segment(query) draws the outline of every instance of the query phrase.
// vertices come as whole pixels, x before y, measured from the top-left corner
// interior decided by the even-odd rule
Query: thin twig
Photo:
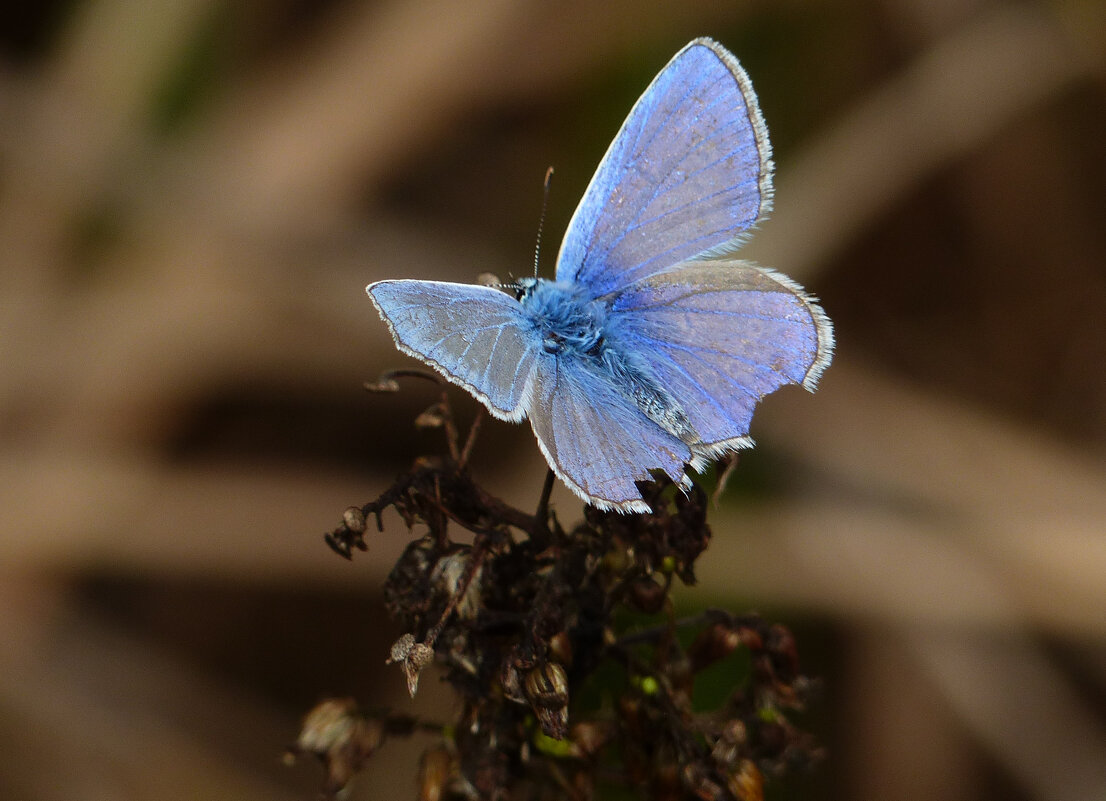
[[[437,623],[428,631],[423,641],[427,645],[432,647],[448,619],[467,592],[471,583],[479,571],[488,552],[487,541],[482,537],[472,549],[470,561],[456,589],[451,596]]]
[[[463,470],[467,464],[469,459],[484,418],[484,413],[483,408],[478,408],[477,413],[472,423],[465,443],[461,451],[458,461],[458,467]]]

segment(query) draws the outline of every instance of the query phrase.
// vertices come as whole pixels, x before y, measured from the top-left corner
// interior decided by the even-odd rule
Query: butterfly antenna
[[[539,260],[542,235],[544,223],[550,191],[551,180],[554,170],[552,166],[549,166],[546,172],[543,185],[543,198],[535,248],[534,259],[534,277],[538,277]]]

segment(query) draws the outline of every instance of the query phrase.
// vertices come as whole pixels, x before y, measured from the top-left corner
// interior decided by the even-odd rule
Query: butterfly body
[[[536,336],[540,337],[543,351],[549,354],[563,354],[567,357],[598,358],[607,347],[607,309],[604,303],[589,297],[579,286],[536,278],[524,278],[519,280],[518,300],[531,322]]]
[[[833,328],[818,304],[790,279],[769,269],[727,257],[764,215],[771,201],[771,149],[750,82],[735,58],[713,40],[697,39],[679,52],[640,98],[605,155],[566,232],[553,280],[524,277],[511,286],[511,293],[493,287],[411,280],[376,281],[367,290],[402,351],[422,360],[470,392],[500,419],[529,419],[542,452],[556,474],[579,496],[598,507],[628,512],[649,511],[635,484],[659,470],[679,482],[717,457],[752,443],[748,435],[753,409],[761,397],[790,382],[812,390],[832,356]]]
[[[679,404],[656,379],[646,360],[637,355],[632,342],[625,342],[626,334],[617,314],[612,314],[608,302],[590,297],[575,285],[541,279],[526,278],[519,281],[521,288],[519,302],[532,321],[535,337],[540,338],[545,358],[552,362],[547,369],[560,370],[574,367],[591,372],[615,388],[655,423],[678,437],[695,437]]]

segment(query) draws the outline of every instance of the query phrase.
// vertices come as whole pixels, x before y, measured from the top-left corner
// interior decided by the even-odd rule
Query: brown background
[[[0,798],[19,799],[309,799],[322,776],[313,765],[279,765],[303,710],[327,693],[448,716],[449,695],[428,679],[413,707],[383,656],[398,632],[383,614],[378,587],[407,534],[397,521],[350,565],[321,544],[345,507],[372,499],[413,457],[439,449],[439,436],[409,426],[434,393],[415,384],[393,398],[365,394],[361,381],[402,363],[362,289],[385,276],[472,280],[479,272],[528,273],[545,166],[556,166],[542,262],[548,272],[573,205],[625,113],[656,71],[692,36],[712,35],[740,56],[756,85],[777,153],[777,210],[749,244],[748,256],[796,277],[821,297],[838,330],[838,356],[815,397],[791,388],[767,400],[753,424],[756,439],[714,521],[716,538],[686,602],[758,609],[795,627],[807,670],[826,678],[825,698],[807,719],[831,752],[822,770],[774,789],[776,799],[1074,799],[1106,796],[1106,197],[1106,8],[1096,1],[838,0],[831,2],[306,2],[302,0],[92,0],[8,5],[0,29]],[[521,505],[534,503],[545,471],[527,427],[487,424],[474,457],[479,478]],[[413,761],[427,741],[389,743],[350,798],[413,797]],[[564,520],[578,516],[579,502],[562,491],[554,498]],[[475,405],[455,396],[466,420]]]

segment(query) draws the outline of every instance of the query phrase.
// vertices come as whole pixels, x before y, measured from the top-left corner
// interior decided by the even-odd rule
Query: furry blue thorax
[[[603,335],[608,311],[604,303],[587,297],[581,289],[573,284],[554,282],[538,278],[524,278],[517,281],[520,288],[518,299],[528,314],[541,338],[544,352],[554,354],[561,353],[597,356],[605,344]]]
[[[603,301],[591,298],[576,285],[537,278],[524,278],[517,281],[520,288],[518,299],[530,318],[541,341],[544,352],[560,358],[579,358],[589,363],[612,380],[613,384],[651,420],[675,436],[690,444],[699,441],[679,403],[658,382],[648,364],[621,341],[617,314],[610,314],[608,305]]]

